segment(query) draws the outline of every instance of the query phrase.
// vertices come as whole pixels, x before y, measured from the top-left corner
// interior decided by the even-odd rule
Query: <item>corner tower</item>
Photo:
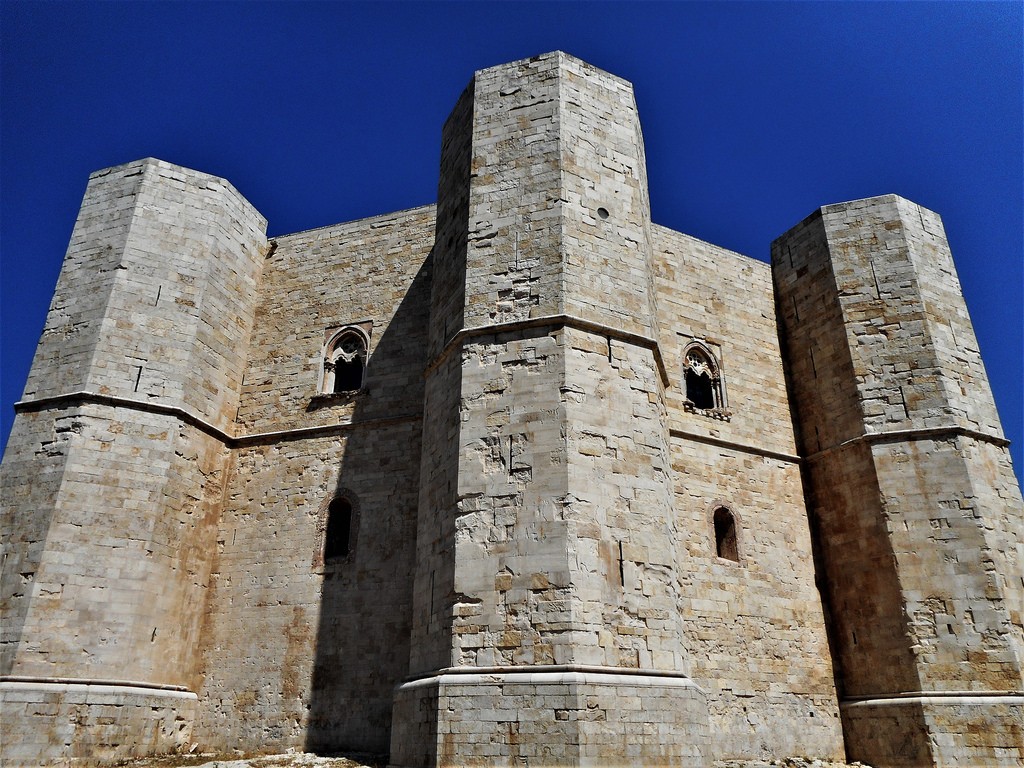
[[[266,249],[265,220],[226,181],[149,158],[92,174],[13,428],[2,467],[2,527],[5,533],[0,642],[0,688],[5,765],[41,765],[76,758],[106,760],[173,750],[187,741],[196,704],[195,681],[199,634],[245,354],[253,318],[255,289]]]
[[[558,52],[478,72],[444,127],[434,262],[430,350],[426,386],[410,680],[397,691],[391,761],[403,767],[525,760],[537,765],[572,765],[637,761],[663,765],[701,766],[707,727],[705,694],[689,679],[681,632],[663,367],[656,338],[649,211],[642,137],[630,84]]]
[[[884,766],[1018,765],[1024,757],[1024,626],[1024,518],[1021,497],[940,219],[936,214],[894,195],[824,207],[773,243],[772,256],[778,314],[809,488],[811,512],[819,532],[842,686],[841,705],[849,757]]]

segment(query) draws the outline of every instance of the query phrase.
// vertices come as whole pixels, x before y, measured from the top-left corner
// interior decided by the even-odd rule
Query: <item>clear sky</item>
[[[48,3],[2,0],[0,12],[0,443],[5,444],[89,173],[149,155],[227,178],[269,219],[269,235],[288,233],[435,201],[441,124],[474,70],[560,48],[634,83],[644,131],[653,217],[661,224],[766,261],[771,240],[824,204],[895,192],[942,214],[1018,473],[1022,474],[1022,353],[1024,349],[1024,198],[1022,45],[1023,3],[739,3],[235,3]]]

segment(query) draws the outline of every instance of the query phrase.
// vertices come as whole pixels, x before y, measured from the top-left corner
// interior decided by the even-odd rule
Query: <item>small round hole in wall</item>
[[[606,219],[609,217],[609,213],[607,209],[603,207],[598,207],[597,212],[598,216],[602,219]]]

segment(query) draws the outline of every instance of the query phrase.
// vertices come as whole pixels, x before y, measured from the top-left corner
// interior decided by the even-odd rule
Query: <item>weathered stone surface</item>
[[[843,694],[848,755],[885,765],[1014,765],[1024,761],[1022,670],[1024,666],[1024,511],[939,217],[895,195],[827,206],[772,245],[778,306],[788,348],[793,399],[801,429],[812,512],[818,525]]]
[[[178,750],[390,753],[393,766],[626,765],[731,766],[804,755],[806,765],[831,765],[846,753],[879,766],[1020,765],[1024,593],[1022,504],[938,216],[893,196],[826,207],[775,242],[772,267],[651,223],[644,151],[631,85],[564,54],[554,53],[477,72],[443,128],[438,204],[265,240],[263,219],[225,181],[150,159],[93,174],[3,464],[3,555],[0,696],[4,765],[93,764]],[[339,337],[353,340],[357,379],[336,376]]]

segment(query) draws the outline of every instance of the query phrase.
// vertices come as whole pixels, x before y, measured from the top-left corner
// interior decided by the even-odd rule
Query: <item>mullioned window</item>
[[[321,391],[324,395],[355,393],[363,389],[365,372],[368,354],[369,340],[365,331],[357,326],[346,326],[335,333],[325,346]]]
[[[684,407],[687,411],[723,420],[730,420],[731,414],[727,407],[724,384],[720,365],[711,350],[700,342],[691,342],[684,351],[683,380],[685,395]]]

